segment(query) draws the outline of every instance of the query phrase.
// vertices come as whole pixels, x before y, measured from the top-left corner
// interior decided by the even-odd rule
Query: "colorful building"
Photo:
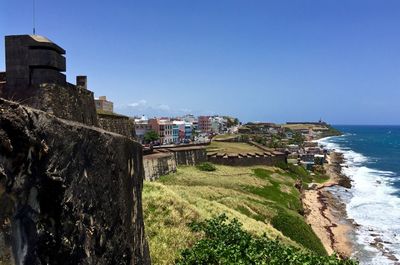
[[[184,125],[184,137],[186,141],[188,140],[192,140],[192,135],[193,127],[191,123],[187,122]]]
[[[216,133],[223,133],[227,131],[227,121],[225,118],[218,116],[214,116],[210,118],[211,120],[211,132]]]
[[[160,138],[159,140],[161,144],[172,144],[173,142],[173,122],[169,120],[165,119],[161,119],[153,118],[149,120],[149,124],[154,131],[158,134]]]
[[[172,133],[173,135],[173,143],[175,143],[175,144],[180,142],[179,139],[179,125],[174,122],[173,125]]]
[[[211,121],[210,116],[199,116],[198,119],[198,128],[200,132],[205,133],[210,133],[211,131]]]
[[[134,119],[134,124],[136,135],[136,140],[140,143],[144,143],[144,135],[149,131],[152,129],[150,123],[149,125],[148,120],[144,115],[139,119]]]

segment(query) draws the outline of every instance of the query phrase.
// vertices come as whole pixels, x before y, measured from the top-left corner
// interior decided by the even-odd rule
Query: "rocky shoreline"
[[[327,182],[317,185],[313,185],[313,189],[305,190],[302,194],[306,220],[320,239],[329,255],[335,253],[342,258],[354,258],[358,257],[362,259],[364,246],[359,244],[356,240],[356,231],[361,229],[359,224],[354,220],[348,217],[346,209],[346,204],[338,193],[329,188],[336,186],[343,187],[345,192],[352,187],[352,180],[346,175],[342,173],[342,168],[347,167],[343,153],[331,150],[327,158],[327,163],[324,167],[329,178]],[[385,257],[389,260],[395,262],[392,264],[400,264],[399,260],[393,251],[384,246],[393,243],[385,241],[380,233],[368,228],[369,235],[373,237],[373,241],[368,244],[376,249]],[[376,184],[381,184],[378,180]]]
[[[348,177],[341,173],[342,165],[344,161],[343,154],[336,152],[331,152],[328,156],[328,162],[325,166],[326,174],[330,179],[324,183],[316,185],[313,189],[304,190],[302,196],[303,206],[305,210],[305,216],[307,221],[322,242],[329,255],[336,253],[343,259],[351,257],[353,251],[353,247],[350,238],[350,233],[354,230],[354,226],[351,221],[347,219],[345,204],[339,200],[330,192],[328,188],[334,186],[341,186],[347,188],[351,188],[351,181]]]

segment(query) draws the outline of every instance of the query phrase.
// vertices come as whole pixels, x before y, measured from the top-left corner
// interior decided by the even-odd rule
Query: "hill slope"
[[[231,218],[237,218],[243,225],[244,229],[258,235],[265,233],[271,238],[278,238],[284,243],[309,250],[324,256],[326,252],[320,241],[299,213],[302,209],[299,192],[294,186],[295,181],[298,176],[278,168],[258,166],[254,167],[239,167],[217,166],[217,170],[212,172],[201,171],[194,167],[180,167],[176,173],[165,176],[156,182],[146,182],[143,191],[143,203],[146,232],[150,245],[151,255],[153,264],[172,264],[179,254],[179,250],[191,246],[200,236],[190,230],[187,224],[193,221],[206,219],[224,213]]]

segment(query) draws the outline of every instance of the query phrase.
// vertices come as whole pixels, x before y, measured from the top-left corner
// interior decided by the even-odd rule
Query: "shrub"
[[[321,255],[325,255],[327,254],[319,238],[315,234],[310,226],[306,223],[302,217],[292,214],[282,209],[278,209],[277,215],[272,218],[271,223],[274,227],[282,232],[286,236],[299,243],[305,247],[311,250],[316,254]]]
[[[175,263],[179,265],[204,264],[282,264],[295,265],[299,264],[318,265],[322,264],[339,265],[347,265],[357,264],[357,262],[352,260],[340,260],[335,256],[319,256],[312,253],[281,244],[278,240],[272,240],[266,237],[266,235],[260,236],[254,236],[242,229],[242,225],[235,219],[229,221],[225,214],[202,222],[191,224],[191,230],[204,233],[204,237],[201,239],[190,248],[183,250],[180,257]]]
[[[299,177],[303,179],[310,177],[310,174],[304,167],[291,164],[288,164],[287,166],[290,172],[294,173],[295,174]]]
[[[197,166],[198,169],[202,171],[215,171],[216,169],[215,165],[209,162],[206,162],[202,163],[198,165]]]
[[[284,170],[287,170],[288,168],[288,164],[284,162],[280,161],[276,164],[276,167],[280,168]]]

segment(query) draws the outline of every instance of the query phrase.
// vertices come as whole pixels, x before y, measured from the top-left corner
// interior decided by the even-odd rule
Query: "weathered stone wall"
[[[192,146],[190,147],[185,147],[169,148],[167,149],[168,151],[173,153],[176,161],[177,166],[178,165],[196,165],[203,162],[207,161],[207,155],[206,150],[204,146]]]
[[[135,137],[135,133],[134,122],[127,117],[122,115],[114,114],[98,113],[98,121],[99,127],[105,130],[120,134],[128,137],[133,138]]]
[[[250,166],[259,165],[274,166],[280,163],[287,163],[286,155],[280,154],[275,155],[271,154],[233,154],[229,155],[225,154],[209,154],[207,159],[210,163],[233,166]]]
[[[66,87],[54,84],[42,84],[33,98],[34,99],[33,104],[26,104],[25,102],[22,104],[48,112],[58,117],[69,120],[76,121],[89,125],[97,126],[98,124],[94,100],[93,92],[90,91],[81,87],[68,84]]]
[[[0,99],[0,264],[9,263],[32,265],[43,264],[150,264],[149,255],[144,233],[141,196],[143,180],[142,150],[140,145],[123,136],[73,122],[58,119],[43,112]]]
[[[157,153],[149,155],[143,157],[143,163],[145,179],[151,181],[158,179],[161,176],[166,175],[173,172],[176,172],[176,161],[174,155],[171,153]]]
[[[37,109],[42,110],[61,118],[79,122],[89,125],[97,126],[98,124],[93,94],[94,93],[81,87],[68,84],[66,86],[54,84],[42,84],[34,87],[27,88],[24,94],[13,94],[3,95],[7,99],[16,101],[24,105]]]

